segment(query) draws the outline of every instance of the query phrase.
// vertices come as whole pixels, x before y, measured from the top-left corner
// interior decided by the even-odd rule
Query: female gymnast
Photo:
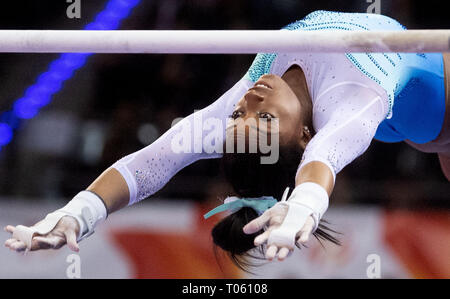
[[[93,233],[95,227],[106,219],[109,214],[147,198],[163,187],[179,170],[200,159],[222,158],[226,176],[234,188],[237,196],[227,198],[224,204],[211,211],[204,218],[225,210],[232,213],[217,224],[212,231],[213,241],[242,266],[247,265],[241,258],[255,249],[262,249],[267,260],[284,260],[294,249],[306,243],[312,234],[319,238],[338,243],[321,220],[328,207],[328,201],[334,187],[336,176],[343,168],[366,151],[373,139],[384,142],[405,142],[422,152],[437,153],[445,176],[450,181],[450,79],[446,75],[450,70],[450,55],[439,53],[426,54],[418,53],[309,53],[273,54],[258,54],[245,76],[215,102],[183,119],[150,145],[119,160],[98,177],[86,190],[80,192],[63,208],[47,215],[44,220],[31,227],[9,225],[4,229],[13,235],[4,245],[18,252],[57,248],[66,244],[74,251],[79,251],[78,242]],[[404,26],[386,16],[369,14],[316,11],[301,20],[287,26],[282,30],[407,30]],[[262,163],[261,157],[267,157],[260,148],[255,152],[247,153],[227,151],[225,144],[243,137],[247,149],[252,141],[251,132],[267,132],[279,145],[279,154],[276,163]],[[256,124],[239,131],[240,124],[254,119]],[[191,142],[185,151],[173,150],[186,141]],[[224,134],[211,136],[214,127],[221,127]],[[203,130],[198,134],[198,119]],[[289,186],[294,189],[289,196]]]

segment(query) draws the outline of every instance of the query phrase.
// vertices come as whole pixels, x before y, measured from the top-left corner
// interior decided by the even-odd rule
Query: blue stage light
[[[31,98],[21,98],[15,102],[13,109],[13,112],[18,118],[23,119],[30,119],[36,116],[39,110],[39,109],[38,105],[34,104],[33,103],[30,99]]]
[[[5,145],[6,145],[11,142],[13,135],[13,131],[11,127],[8,124],[4,123],[0,123],[0,148]]]
[[[52,96],[62,88],[64,82],[68,80],[73,76],[74,72],[83,66],[91,53],[64,53],[56,60],[51,63],[48,70],[39,76],[35,84],[26,89],[24,96],[14,102],[12,110],[0,114],[0,149],[11,141],[13,137],[13,130],[19,127],[21,119],[30,119],[36,116],[41,108],[47,105],[51,102]],[[128,17],[134,7],[138,5],[141,0],[110,0],[106,5],[104,10],[97,15],[95,21],[85,26],[84,30],[113,30],[117,29],[124,18]]]

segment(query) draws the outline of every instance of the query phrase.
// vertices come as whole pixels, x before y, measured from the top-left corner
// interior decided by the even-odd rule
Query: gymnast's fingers
[[[274,229],[270,228],[263,233],[257,236],[254,240],[254,244],[255,246],[259,246],[265,243],[268,239],[272,230]]]
[[[313,217],[309,217],[306,223],[302,229],[299,233],[299,237],[296,243],[300,246],[300,245],[305,243],[308,242],[309,238],[314,227],[314,220],[311,218]]]
[[[11,245],[16,241],[18,240],[12,238],[7,240],[6,240],[4,244],[4,246],[10,248]]]
[[[64,239],[54,236],[45,237],[41,236],[33,237],[31,249],[33,251],[44,249],[55,249],[60,248],[63,244],[64,246],[65,242]]]
[[[8,225],[5,227],[4,228],[5,231],[11,233],[12,235],[15,229],[15,227],[11,225]]]
[[[308,242],[310,234],[309,232],[302,232],[300,235],[299,239],[296,242],[298,246],[302,246],[301,245]]]
[[[64,233],[68,247],[73,251],[77,252],[79,251],[79,247],[77,243],[77,238],[76,234],[74,230],[65,230]]]
[[[17,251],[15,252],[20,252],[25,251],[27,247],[25,243],[21,241],[17,240],[13,240],[15,241],[11,243],[9,247],[12,250]]]
[[[284,248],[281,248],[278,254],[278,260],[280,261],[284,261],[291,251],[286,247],[282,247]]]
[[[315,224],[314,220],[310,215],[307,220],[303,228],[302,229],[303,232],[307,232],[311,233],[313,229]]]
[[[249,234],[253,234],[263,229],[267,222],[269,222],[272,215],[271,209],[265,211],[261,216],[257,218],[245,225],[243,229],[244,233]]]
[[[278,250],[278,247],[276,245],[273,245],[269,246],[269,247],[266,252],[266,259],[270,260],[271,262],[274,259]]]

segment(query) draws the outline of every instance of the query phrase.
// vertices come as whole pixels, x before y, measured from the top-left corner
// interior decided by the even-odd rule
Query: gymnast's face
[[[247,92],[244,96],[236,105],[235,109],[231,115],[231,120],[227,126],[227,138],[234,138],[235,142],[239,136],[245,136],[247,146],[252,137],[267,132],[269,143],[271,139],[271,134],[278,134],[279,145],[299,143],[304,150],[306,145],[303,141],[303,130],[302,109],[300,101],[294,92],[286,82],[281,77],[274,75],[263,75]],[[241,124],[249,122],[257,125],[249,125],[243,132]]]

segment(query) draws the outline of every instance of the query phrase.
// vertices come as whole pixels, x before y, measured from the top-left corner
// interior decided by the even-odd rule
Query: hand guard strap
[[[12,237],[15,239],[23,241],[26,245],[28,250],[31,250],[32,239],[35,234],[43,235],[47,234],[53,230],[61,218],[65,216],[71,216],[75,218],[80,226],[80,230],[77,239],[78,242],[94,233],[94,229],[97,224],[104,221],[107,217],[107,212],[106,207],[102,199],[91,191],[81,191],[64,207],[54,212],[47,215],[44,220],[31,227],[20,225],[17,226]]]
[[[269,246],[273,244],[277,245],[279,247],[286,247],[292,250],[295,248],[296,236],[299,231],[303,228],[309,216],[312,216],[315,222],[315,226],[313,232],[316,230],[323,215],[327,211],[329,201],[328,194],[321,185],[313,183],[303,183],[294,189],[288,201],[279,202],[278,204],[288,205],[288,212],[283,222],[280,227],[271,232],[268,241]]]

